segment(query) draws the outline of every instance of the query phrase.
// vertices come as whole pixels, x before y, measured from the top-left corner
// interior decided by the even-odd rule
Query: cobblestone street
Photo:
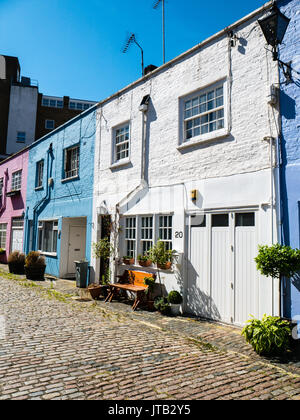
[[[198,340],[189,339],[176,328],[172,330],[138,317],[127,317],[125,312],[107,309],[96,303],[77,302],[52,290],[48,290],[29,282],[6,279],[3,275],[0,279],[0,316],[4,316],[6,321],[6,338],[0,341],[0,399],[117,399],[158,399],[162,400],[185,399],[300,399],[300,374],[288,371],[265,360],[242,352],[235,352],[209,345]]]

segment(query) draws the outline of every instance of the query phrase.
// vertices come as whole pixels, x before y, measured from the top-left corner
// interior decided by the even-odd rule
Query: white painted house
[[[275,120],[277,116],[277,108],[268,104],[271,84],[278,83],[276,65],[265,48],[265,40],[257,22],[270,8],[268,4],[169,62],[100,103],[98,109],[97,137],[95,149],[95,165],[93,233],[93,243],[101,237],[101,217],[107,212],[120,224],[119,243],[119,257],[130,254],[136,257],[159,239],[165,240],[179,255],[171,270],[160,272],[161,280],[167,291],[180,290],[184,297],[184,310],[188,313],[242,326],[251,314],[260,318],[264,313],[277,315],[279,304],[278,283],[260,276],[256,270],[254,259],[257,253],[257,245],[271,243],[277,239],[276,206],[276,166],[270,164],[275,161],[275,146],[271,151],[269,137],[276,137]],[[129,268],[117,261],[111,265],[113,275]],[[99,280],[99,261],[93,259],[92,264]],[[144,271],[136,262],[134,268]],[[155,267],[145,270],[155,272]],[[196,200],[191,200],[192,191]]]

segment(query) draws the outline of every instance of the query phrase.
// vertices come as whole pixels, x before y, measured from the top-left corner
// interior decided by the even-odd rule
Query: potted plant
[[[171,310],[171,308],[167,298],[160,296],[162,297],[157,297],[154,302],[154,307],[163,315],[169,315]]]
[[[171,313],[176,316],[181,314],[182,313],[181,306],[183,299],[181,294],[177,291],[171,291],[168,296],[168,302],[170,303],[171,309]]]
[[[8,257],[8,264],[10,273],[17,274],[24,274],[25,255],[19,251],[13,251]]]
[[[98,242],[93,244],[93,253],[96,258],[102,258],[104,262],[104,273],[101,277],[101,280],[100,284],[90,285],[92,286],[90,291],[92,298],[98,298],[101,294],[105,297],[107,297],[110,280],[110,276],[109,261],[110,257],[115,256],[115,250],[108,237],[105,237]]]
[[[133,258],[130,256],[123,256],[123,263],[127,265],[133,265],[134,263],[134,258]]]
[[[150,257],[152,261],[156,264],[159,269],[168,270],[171,268],[173,259],[176,252],[175,250],[170,250],[166,249],[166,245],[163,241],[159,240],[156,244],[149,252]]]
[[[137,259],[140,266],[147,267],[151,266],[152,262],[149,256],[150,255],[144,254],[145,255],[139,254],[141,255],[138,255]]]
[[[30,251],[25,260],[25,270],[26,278],[30,280],[44,280],[44,275],[46,267],[45,257],[41,256],[40,252],[36,251]]]
[[[273,355],[282,355],[290,348],[290,341],[292,334],[290,321],[283,320],[279,317],[268,316],[265,314],[261,320],[253,318],[249,320],[242,332],[247,342],[251,344],[255,351],[260,355],[270,356]]]
[[[155,282],[155,278],[151,277],[145,277],[144,280],[144,284],[149,287],[145,290],[145,293],[147,297],[147,303],[149,311],[154,309],[154,301],[152,298],[153,291]]]
[[[6,252],[6,250],[2,248],[0,248],[0,255],[4,255]]]

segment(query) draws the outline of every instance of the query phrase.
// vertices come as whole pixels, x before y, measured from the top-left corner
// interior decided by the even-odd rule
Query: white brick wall
[[[120,191],[115,198],[119,198],[139,183],[140,175],[142,132],[142,117],[139,106],[143,96],[150,93],[152,102],[148,113],[149,185],[172,184],[194,180],[226,176],[261,170],[269,167],[269,148],[267,143],[262,141],[263,136],[270,135],[270,129],[267,100],[268,86],[276,80],[276,64],[271,60],[270,55],[266,59],[265,42],[255,19],[237,29],[237,36],[241,38],[231,50],[232,60],[232,128],[230,136],[223,139],[212,140],[198,146],[185,149],[181,151],[177,150],[179,139],[179,98],[228,76],[228,37],[223,36],[200,49],[196,52],[140,83],[102,105],[98,114],[101,143],[96,145],[96,195],[102,195],[103,191],[115,192],[117,186]],[[111,159],[112,127],[128,120],[131,122],[131,165],[113,171],[110,169]],[[271,121],[271,134],[275,135],[273,122]]]
[[[132,85],[100,104],[98,114],[98,130],[95,150],[94,223],[93,242],[99,238],[99,226],[96,209],[105,200],[110,213],[115,213],[115,205],[140,184],[142,135],[142,114],[138,109],[144,95],[151,94],[151,101],[148,112],[147,135],[147,151],[148,187],[134,197],[127,210],[127,214],[156,214],[173,210],[174,231],[185,232],[181,239],[173,239],[173,247],[188,258],[186,213],[203,209],[257,208],[257,243],[269,243],[272,236],[270,202],[271,195],[270,176],[270,145],[262,139],[267,136],[277,136],[275,124],[277,112],[268,105],[267,97],[272,83],[279,83],[276,64],[265,48],[265,40],[257,23],[258,15],[234,29],[238,38],[236,46],[232,47],[229,55],[228,38],[224,34],[201,45],[196,49],[172,62],[148,77]],[[230,135],[215,138],[192,147],[178,149],[180,126],[179,104],[180,98],[225,78],[229,81],[229,56],[231,56],[232,80],[231,108],[232,115]],[[131,121],[131,149],[130,164],[111,170],[112,138],[112,128],[126,121]],[[278,307],[277,285],[262,281],[260,293],[261,311],[275,314]],[[167,290],[186,288],[186,262],[174,272],[163,273],[161,279]],[[195,206],[189,198],[189,192],[194,188],[198,189],[200,198]],[[273,211],[273,228],[276,233],[276,219]],[[97,262],[92,260],[97,277],[98,271]]]

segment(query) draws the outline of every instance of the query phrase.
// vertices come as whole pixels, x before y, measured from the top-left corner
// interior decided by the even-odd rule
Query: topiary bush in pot
[[[10,273],[17,274],[24,274],[25,255],[19,251],[13,251],[8,257],[8,264]]]
[[[181,294],[177,291],[171,291],[168,296],[168,302],[169,302],[171,307],[171,311],[173,315],[180,315],[181,311],[181,306],[183,299]]]
[[[25,260],[25,270],[26,278],[32,280],[44,280],[44,275],[46,267],[46,263],[45,258],[44,256],[41,256],[40,252],[36,251],[31,251],[27,256]]]

